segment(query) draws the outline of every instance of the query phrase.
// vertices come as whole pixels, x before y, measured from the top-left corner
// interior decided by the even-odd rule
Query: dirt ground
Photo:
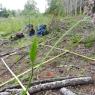
[[[44,79],[60,77],[74,77],[87,76],[91,76],[95,81],[95,61],[92,61],[78,56],[70,53],[67,53],[45,64],[36,72],[36,76],[35,76],[37,80]],[[23,52],[28,51],[27,49],[23,49],[21,52],[22,54],[18,54],[10,56],[6,59],[5,60],[7,64],[16,75],[22,73],[30,68],[29,64],[29,58],[30,57],[26,56],[23,58],[18,62],[17,61],[23,54]],[[85,44],[79,43],[77,45],[70,47],[71,43],[70,42],[69,36],[67,36],[56,46],[59,48],[63,49],[65,48],[76,53],[90,57],[94,55],[95,53],[95,42],[92,47],[88,48],[87,48],[83,45]],[[74,87],[67,87],[70,89],[78,95],[95,95],[95,84],[91,85],[87,85]],[[0,63],[0,84],[3,83],[13,77],[12,76],[10,73],[3,64],[1,60]],[[38,56],[36,62],[36,64],[40,64],[41,60],[45,57],[46,53],[50,50],[50,48],[45,46],[39,46]],[[45,45],[49,45],[53,46],[55,42],[59,39],[61,33],[62,36],[62,33],[57,32],[56,35],[52,35],[46,36],[47,43],[46,41]],[[91,27],[89,28],[85,26],[81,28],[83,29],[76,28],[78,29],[73,30],[74,32],[76,31],[82,36],[80,37],[84,37],[88,35],[89,35],[90,31],[93,30]],[[10,44],[6,44],[8,45],[1,45],[0,48],[0,54],[11,51],[14,49]],[[35,94],[36,95],[62,95],[59,92],[58,88],[57,90],[46,91]],[[47,59],[47,60],[65,51],[53,49],[48,58]],[[22,79],[21,77],[22,82],[24,82],[24,75]],[[56,36],[57,34],[57,38]],[[95,58],[94,56],[93,58]],[[10,85],[9,83],[8,85]],[[52,39],[53,38],[55,39]]]

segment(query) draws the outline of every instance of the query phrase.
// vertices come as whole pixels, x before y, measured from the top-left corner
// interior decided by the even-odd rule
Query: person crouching
[[[31,36],[35,35],[35,31],[32,24],[30,24],[26,26],[29,28],[29,36]]]

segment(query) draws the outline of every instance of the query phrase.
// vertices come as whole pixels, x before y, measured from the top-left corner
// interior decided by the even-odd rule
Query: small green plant
[[[30,86],[31,82],[32,80],[33,82],[34,70],[34,65],[36,64],[34,64],[37,57],[37,53],[38,45],[38,40],[36,36],[35,36],[33,40],[33,42],[31,46],[29,54],[31,62],[30,61],[30,65],[32,69],[31,74],[29,76],[29,80],[26,90],[27,88],[26,92],[24,91],[22,91],[21,95],[26,95],[26,93],[28,90]]]
[[[84,44],[86,48],[89,48],[93,46],[94,42],[89,42],[91,43],[86,43]]]
[[[92,47],[95,42],[95,34],[93,33],[91,34],[86,38],[85,38],[83,42],[85,47],[89,48]]]
[[[73,43],[77,43],[81,38],[80,35],[73,35],[70,40],[71,40],[72,45]]]

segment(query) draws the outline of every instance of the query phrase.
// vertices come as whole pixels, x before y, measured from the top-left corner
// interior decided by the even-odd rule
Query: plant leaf
[[[21,95],[28,95],[25,93],[27,92],[22,90],[21,93]]]
[[[36,59],[37,55],[38,41],[37,38],[36,36],[33,40],[33,42],[31,46],[29,54],[30,56],[31,62],[32,60],[33,64]]]

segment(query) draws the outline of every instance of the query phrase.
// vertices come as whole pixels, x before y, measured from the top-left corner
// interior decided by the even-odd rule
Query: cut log
[[[66,88],[61,88],[60,91],[62,95],[78,95],[74,93],[70,90]]]
[[[48,90],[61,88],[64,87],[71,86],[82,85],[89,84],[93,83],[93,81],[91,77],[81,77],[79,78],[67,79],[65,80],[53,82],[44,84],[40,84],[35,86],[32,86],[29,90],[30,93],[33,94],[31,93],[36,93],[40,91]]]

